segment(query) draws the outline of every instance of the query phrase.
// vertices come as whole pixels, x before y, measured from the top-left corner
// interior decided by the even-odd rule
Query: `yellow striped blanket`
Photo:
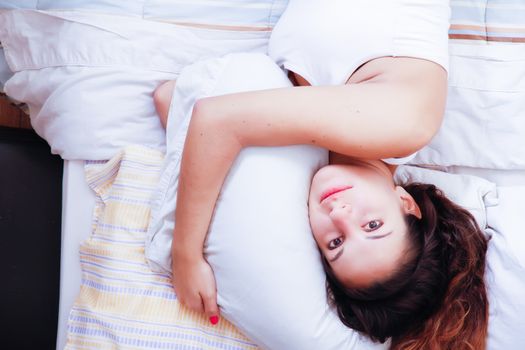
[[[80,293],[70,313],[68,324],[67,349],[257,349],[256,345],[244,336],[232,325],[222,318],[217,326],[212,326],[204,316],[190,311],[180,305],[172,288],[169,275],[150,272],[144,254],[144,242],[150,214],[150,199],[159,177],[163,154],[157,151],[137,146],[131,146],[107,162],[86,162],[86,176],[89,184],[98,196],[93,218],[92,234],[80,247],[82,278]]]

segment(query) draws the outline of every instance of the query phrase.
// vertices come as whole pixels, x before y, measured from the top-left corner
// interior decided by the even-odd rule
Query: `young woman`
[[[275,29],[270,42],[270,53],[279,64],[286,68],[296,85],[316,85],[231,94],[202,99],[195,104],[182,158],[172,251],[174,288],[181,302],[193,309],[206,312],[213,324],[219,319],[213,272],[203,256],[203,245],[220,189],[234,159],[243,147],[312,144],[332,150],[332,165],[322,168],[313,179],[309,203],[312,230],[323,256],[330,294],[343,323],[381,341],[393,336],[393,349],[484,349],[487,327],[487,298],[483,279],[486,241],[470,214],[449,201],[433,186],[412,184],[403,188],[394,185],[391,172],[395,169],[381,161],[365,160],[408,156],[427,144],[440,126],[446,95],[448,5],[446,1],[337,1],[292,0]],[[155,99],[160,116],[165,125],[174,82],[168,82],[157,89]]]

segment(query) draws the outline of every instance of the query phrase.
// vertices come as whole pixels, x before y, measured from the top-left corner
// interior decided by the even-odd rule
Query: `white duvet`
[[[5,83],[5,91],[11,98],[28,103],[33,129],[49,143],[53,152],[68,160],[81,159],[101,160],[110,158],[124,146],[134,143],[163,150],[165,146],[165,135],[154,108],[152,97],[153,91],[161,82],[175,78],[183,67],[203,58],[219,56],[229,52],[242,51],[265,52],[270,31],[220,31],[185,27],[128,17],[62,11],[46,12],[23,10],[12,11],[0,10],[0,39],[4,48],[7,62],[14,75]]]

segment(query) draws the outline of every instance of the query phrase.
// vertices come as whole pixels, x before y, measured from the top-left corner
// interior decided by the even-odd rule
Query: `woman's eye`
[[[383,222],[379,220],[373,220],[369,222],[364,227],[367,232],[370,232],[376,230],[382,226],[383,224]]]
[[[339,237],[330,241],[328,245],[328,249],[332,250],[338,247],[342,244],[343,241],[341,237]]]

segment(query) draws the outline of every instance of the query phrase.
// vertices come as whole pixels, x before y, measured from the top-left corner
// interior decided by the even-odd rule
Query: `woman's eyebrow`
[[[384,234],[373,236],[367,237],[367,239],[380,239],[385,237],[394,232],[392,231],[389,232]],[[329,262],[333,262],[337,260],[342,254],[344,250],[344,246],[342,249],[338,251],[336,255],[331,259],[329,259]]]
[[[385,234],[378,235],[366,237],[369,239],[378,239],[383,238],[391,234],[392,233],[394,232],[392,231],[389,232]]]

